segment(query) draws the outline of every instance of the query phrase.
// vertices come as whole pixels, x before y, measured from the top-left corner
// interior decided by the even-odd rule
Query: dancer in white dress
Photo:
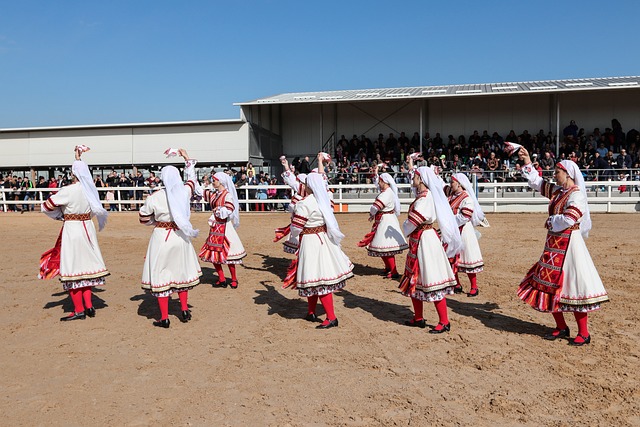
[[[67,321],[94,317],[96,313],[92,303],[92,287],[105,284],[105,277],[110,274],[105,265],[99,246],[94,224],[91,219],[93,215],[97,217],[100,231],[104,228],[108,214],[101,203],[91,174],[86,164],[81,160],[82,150],[76,147],[75,152],[75,161],[72,166],[74,181],[71,185],[65,186],[49,197],[41,206],[41,211],[53,219],[64,221],[55,247],[44,254],[41,258],[39,279],[49,279],[59,275],[64,291],[69,291],[74,307],[74,312],[59,320]]]
[[[442,333],[450,330],[445,296],[454,293],[453,288],[456,282],[449,260],[458,253],[462,245],[456,222],[443,191],[441,181],[428,166],[411,170],[412,178],[412,185],[418,195],[409,208],[408,218],[403,225],[403,229],[409,241],[409,252],[407,256],[404,274],[399,287],[403,295],[411,297],[414,310],[414,318],[404,323],[408,326],[424,328],[426,324],[423,315],[423,301],[433,301],[440,321],[429,333]],[[437,220],[442,237],[440,238],[433,226]]]
[[[223,172],[218,172],[213,175],[212,183],[216,191],[205,191],[204,198],[210,205],[213,213],[209,219],[210,231],[209,235],[202,247],[199,254],[201,260],[213,263],[218,275],[217,286],[225,287],[227,286],[222,264],[227,264],[231,275],[231,289],[238,289],[238,282],[236,270],[236,264],[242,264],[242,260],[247,254],[236,230],[240,225],[238,199],[234,183],[229,175]]]
[[[188,291],[200,283],[201,270],[191,239],[196,237],[198,233],[193,227],[190,221],[190,201],[193,194],[201,194],[201,188],[196,177],[194,167],[197,160],[190,160],[185,150],[180,149],[180,154],[185,160],[185,170],[188,180],[184,184],[177,168],[173,166],[165,166],[160,173],[164,188],[155,192],[147,197],[139,212],[140,223],[154,227],[147,250],[142,275],[142,288],[157,297],[161,314],[161,320],[152,322],[154,326],[169,328],[168,308],[170,295],[177,291],[179,297],[182,313],[181,322],[188,322],[192,317],[188,304]]]
[[[550,199],[549,208],[549,216],[545,224],[548,231],[544,250],[540,259],[529,271],[521,283],[517,292],[519,297],[538,311],[551,312],[556,322],[556,328],[549,334],[545,336],[546,339],[569,338],[570,332],[563,315],[564,312],[573,312],[578,326],[578,334],[570,343],[577,346],[591,343],[591,337],[588,330],[588,312],[599,309],[602,303],[609,300],[608,296],[584,241],[587,237],[592,226],[584,181],[578,166],[571,160],[564,160],[556,164],[554,175],[557,185],[543,179],[532,165],[527,149],[520,148],[519,156],[524,162],[523,172],[528,180],[529,186]]]
[[[297,289],[300,296],[308,298],[308,313],[305,319],[313,322],[318,321],[315,311],[319,298],[327,314],[325,321],[318,325],[317,329],[326,329],[338,326],[338,320],[335,314],[333,304],[333,292],[343,288],[346,284],[346,280],[353,276],[353,265],[340,247],[340,243],[344,236],[340,230],[327,195],[325,184],[321,175],[316,173],[312,173],[307,176],[307,196],[296,204],[293,221],[291,227],[291,234],[300,239],[300,244],[296,259],[291,263],[283,288],[291,287]]]
[[[378,165],[374,167],[375,182],[381,192],[377,197],[370,209],[369,222],[373,221],[372,229],[357,245],[361,247],[366,247],[369,256],[382,258],[385,268],[383,274],[385,278],[391,278],[395,279],[400,277],[396,267],[395,255],[400,254],[407,249],[408,245],[403,235],[397,218],[400,214],[400,203],[396,184],[393,178],[387,173],[378,174]]]
[[[477,236],[474,227],[486,223],[484,214],[473,191],[471,184],[466,175],[457,172],[451,176],[451,183],[448,189],[450,194],[448,200],[460,231],[462,243],[462,249],[456,258],[453,268],[457,283],[454,290],[457,294],[464,291],[459,279],[459,272],[466,273],[470,281],[470,290],[466,295],[473,298],[479,294],[476,275],[483,271],[484,263]]]

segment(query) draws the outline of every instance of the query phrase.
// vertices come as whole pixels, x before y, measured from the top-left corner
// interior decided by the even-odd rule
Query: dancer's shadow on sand
[[[257,295],[254,299],[255,304],[268,306],[267,315],[277,315],[286,319],[303,319],[307,313],[307,304],[299,299],[297,291],[291,290],[285,290],[292,293],[295,298],[288,298],[282,295],[276,288],[280,284],[272,285],[265,281],[259,281],[264,288],[255,291]],[[321,304],[318,304],[317,315],[321,310]]]
[[[542,333],[540,324],[523,320],[503,314],[494,311],[500,308],[498,304],[491,302],[480,303],[464,302],[451,298],[447,298],[447,305],[450,310],[460,315],[477,319],[485,326],[492,329],[502,331],[518,334],[526,334],[538,336]]]
[[[214,288],[223,288],[224,286],[216,284],[219,282],[219,277],[217,273],[214,268],[208,267],[201,267],[202,275],[199,282],[203,285],[210,286]],[[228,285],[231,279],[229,277],[225,277],[225,283]],[[226,266],[222,268],[226,268]]]
[[[57,307],[61,306],[64,312],[74,312],[74,306],[72,301],[69,295],[68,291],[62,291],[51,294],[52,297],[62,297],[62,299],[55,301],[51,301],[45,304],[43,308],[48,309]],[[109,306],[104,300],[97,295],[99,293],[105,292],[105,290],[95,286],[92,290],[92,304],[95,309],[101,309]]]
[[[391,322],[399,324],[403,324],[405,320],[409,320],[413,318],[413,313],[409,307],[410,306],[397,304],[382,300],[374,299],[354,294],[345,289],[336,292],[336,295],[342,297],[346,308],[359,308],[369,313],[376,318],[386,322]],[[389,292],[396,292],[390,290]]]
[[[140,301],[140,304],[138,308],[137,314],[148,319],[160,319],[160,312],[157,300],[157,298],[148,293],[145,292],[130,298],[131,301]],[[182,312],[179,300],[174,298],[169,298],[169,315],[174,315],[177,317],[181,317]],[[189,303],[187,307],[191,308],[192,307]]]
[[[383,269],[381,268],[377,268],[362,264],[354,263],[354,268],[353,273],[357,276],[381,276]]]
[[[258,253],[253,254],[262,257],[262,266],[261,268],[246,266],[244,267],[249,270],[266,271],[278,276],[282,281],[286,276],[288,268],[291,263],[292,259],[288,258],[280,257],[275,257],[270,255]]]

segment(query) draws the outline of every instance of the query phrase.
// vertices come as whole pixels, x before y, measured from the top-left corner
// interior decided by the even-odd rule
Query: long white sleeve
[[[523,166],[522,171],[523,175],[527,178],[528,183],[531,188],[539,192],[544,181],[542,177],[540,176],[538,171],[534,168],[532,164],[527,165]]]

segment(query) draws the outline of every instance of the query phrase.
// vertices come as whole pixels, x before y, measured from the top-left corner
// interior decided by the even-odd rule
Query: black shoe
[[[385,277],[385,279],[396,279],[400,278],[400,274],[396,272],[397,273],[388,273]]]
[[[308,313],[304,319],[307,321],[312,322],[321,322],[321,319],[314,313]]]
[[[85,312],[75,312],[71,314],[71,315],[60,318],[60,321],[68,321],[80,319],[80,320],[84,320],[86,317]]]
[[[411,327],[425,328],[426,326],[426,324],[425,319],[421,319],[419,320],[412,319],[412,320],[403,322],[405,325]]]
[[[316,329],[326,329],[336,327],[338,327],[338,318],[331,320],[327,323],[325,324],[324,322],[316,327]]]
[[[236,281],[232,281],[230,285],[231,289],[237,289],[238,287],[238,282]]]
[[[461,285],[458,285],[454,286],[454,292],[455,294],[459,294],[463,293],[463,287]]]
[[[390,272],[390,271],[385,269],[380,275],[384,277],[386,277]]]
[[[84,312],[85,315],[92,318],[95,317],[96,313],[95,308],[91,307],[87,309]]]
[[[190,310],[185,310],[183,311],[182,312],[182,317],[181,321],[184,323],[185,323],[192,319],[192,316]]]
[[[168,319],[162,319],[164,320],[155,321],[153,322],[153,326],[165,328],[169,328],[170,326],[170,320]]]
[[[586,336],[586,337],[580,334],[577,335],[582,338],[585,341],[581,342],[576,342],[574,338],[574,340],[570,342],[570,345],[575,346],[582,346],[588,344],[590,344],[591,340],[591,339],[590,335]]]
[[[479,292],[479,289],[477,288],[473,288],[467,293],[467,297],[474,297],[478,296]]]
[[[219,281],[213,286],[218,287],[226,288],[227,286],[226,280],[222,281],[219,280]]]
[[[544,339],[552,341],[557,339],[560,338],[568,338],[570,335],[570,331],[568,327],[566,328],[561,330],[556,328],[553,332],[544,336]]]
[[[441,329],[438,329],[434,328],[429,331],[429,333],[434,334],[439,334],[450,331],[450,323],[449,323],[445,325],[441,323],[438,323],[438,326],[441,326]]]

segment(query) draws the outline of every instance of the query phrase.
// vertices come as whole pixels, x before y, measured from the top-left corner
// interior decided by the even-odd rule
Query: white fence
[[[526,183],[478,183],[476,187],[476,194],[485,212],[546,212],[549,201],[537,192],[531,191]],[[590,209],[594,212],[640,212],[640,181],[586,181]],[[334,201],[336,205],[336,212],[368,212],[378,193],[374,184],[351,184],[349,185],[329,185],[334,192]],[[238,188],[239,203],[244,211],[255,211],[257,207],[274,207],[278,210],[284,210],[290,200],[281,195],[290,188],[286,185],[262,186],[245,186]],[[22,191],[0,188],[0,207],[3,211],[16,210],[39,210],[40,203],[58,189],[38,188]],[[149,187],[113,187],[97,189],[102,193],[113,190],[114,200],[104,200],[105,207],[112,211],[136,210],[142,203],[151,190]],[[403,211],[406,212],[413,198],[409,184],[398,184],[399,194]],[[255,191],[277,189],[279,198],[255,199]],[[193,201],[194,210],[205,210],[207,205],[204,201]]]

